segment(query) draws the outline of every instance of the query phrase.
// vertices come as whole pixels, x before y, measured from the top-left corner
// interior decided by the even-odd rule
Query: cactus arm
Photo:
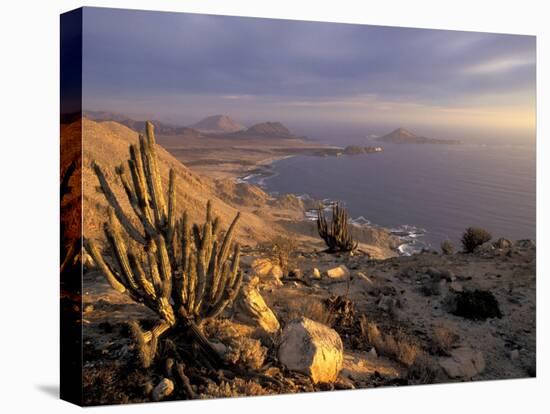
[[[156,143],[154,133],[154,127],[152,123],[148,121],[146,124],[146,130],[147,140],[141,140],[146,157],[148,167],[146,172],[147,178],[151,192],[151,196],[153,203],[153,208],[158,227],[164,227],[166,216],[166,204],[165,204],[157,161],[156,152]]]
[[[240,211],[235,217],[226,233],[220,249],[220,252],[218,260],[218,268],[220,267],[220,263],[224,263],[227,258],[233,238],[236,225],[240,218]]]
[[[164,239],[160,234],[156,239],[157,245],[157,260],[159,271],[162,281],[162,291],[161,296],[168,299],[170,296],[172,288],[172,273],[168,253]]]
[[[116,215],[122,225],[127,232],[133,239],[142,244],[145,244],[145,239],[137,229],[133,225],[127,217],[123,211],[116,197],[112,191],[100,166],[96,162],[92,162],[92,166],[98,179],[100,183],[101,188],[106,199],[110,205],[112,209],[114,209]]]
[[[93,240],[89,239],[85,239],[85,247],[92,257],[95,263],[106,279],[111,286],[117,291],[121,293],[125,293],[126,289],[124,285],[118,280],[114,273],[105,261],[103,257],[99,252]]]
[[[167,229],[167,244],[171,245],[175,230],[175,211],[176,207],[175,184],[175,171],[172,169],[170,169],[169,178],[168,203]]]
[[[129,258],[130,264],[134,270],[137,277],[137,281],[140,287],[143,291],[147,299],[152,303],[153,303],[156,298],[156,293],[155,288],[151,281],[146,278],[145,273],[142,266],[140,262],[134,254],[130,253]]]

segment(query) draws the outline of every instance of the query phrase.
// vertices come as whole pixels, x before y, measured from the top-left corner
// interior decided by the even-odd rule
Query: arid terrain
[[[252,132],[240,131],[212,136],[188,131],[183,134],[157,134],[157,153],[162,184],[167,189],[169,169],[175,170],[175,194],[178,213],[187,211],[190,222],[203,222],[208,199],[223,228],[227,228],[238,211],[242,216],[235,235],[241,246],[241,265],[244,275],[241,291],[233,306],[227,308],[221,317],[205,322],[203,333],[224,358],[243,368],[241,372],[207,369],[187,362],[185,382],[172,381],[173,368],[160,362],[147,369],[138,364],[136,345],[127,324],[133,319],[151,327],[159,317],[150,309],[111,288],[89,255],[85,253],[83,286],[84,396],[86,404],[99,404],[288,393],[324,390],[366,388],[382,386],[530,377],[536,376],[536,248],[533,241],[492,240],[476,248],[473,253],[462,253],[457,245],[451,254],[428,251],[408,257],[397,256],[398,239],[385,229],[351,226],[351,232],[359,247],[351,253],[328,253],[314,222],[305,220],[305,210],[315,208],[293,195],[271,196],[258,187],[237,182],[235,178],[254,171],[275,159],[299,153],[320,154],[334,150],[297,137],[268,136],[261,127]],[[115,170],[128,159],[128,145],[138,142],[138,133],[120,122],[86,120],[61,127],[65,145],[83,133],[83,222],[85,236],[104,244],[103,225],[107,220],[107,204],[91,165],[93,160],[103,167],[123,210],[132,212]],[[307,346],[290,349],[300,328],[314,337]],[[306,358],[315,348],[329,351],[319,360]],[[159,359],[168,351],[161,349]]]

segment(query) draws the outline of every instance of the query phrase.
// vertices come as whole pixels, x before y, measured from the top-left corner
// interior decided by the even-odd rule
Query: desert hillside
[[[311,223],[304,221],[304,205],[292,195],[275,200],[258,187],[244,183],[237,183],[231,178],[214,178],[198,174],[183,164],[161,146],[157,145],[162,183],[166,192],[168,184],[168,170],[174,168],[176,175],[177,210],[180,214],[186,209],[192,222],[201,222],[204,218],[206,202],[212,200],[214,212],[219,216],[224,227],[228,226],[238,210],[243,215],[237,236],[241,243],[254,246],[259,242],[264,242],[279,234],[295,238],[300,242],[321,249],[323,245]],[[98,181],[91,167],[92,161],[96,161],[103,169],[123,209],[137,222],[115,169],[128,159],[129,145],[138,142],[137,132],[117,122],[111,121],[96,122],[85,118],[80,122],[62,126],[62,140],[71,148],[71,140],[78,139],[82,127],[83,143],[82,147],[83,165],[82,185],[83,197],[83,225],[85,236],[102,239],[102,225],[106,220],[107,204],[103,195],[98,190]],[[395,241],[382,230],[364,229],[355,232],[363,250],[379,258],[394,256]]]
[[[128,146],[138,142],[138,133],[116,122],[95,122],[84,118],[82,125],[83,147],[83,165],[84,223],[85,235],[95,237],[100,235],[101,226],[105,219],[107,205],[102,194],[97,189],[99,183],[90,165],[94,160],[102,166],[109,181],[113,183],[112,187],[124,210],[130,212],[131,208],[115,171],[116,167],[124,163],[128,158]],[[238,206],[226,201],[239,197],[238,193],[244,191],[235,187],[228,189],[229,195],[218,191],[220,184],[216,184],[213,180],[195,174],[159,145],[157,149],[160,162],[160,168],[164,189],[168,187],[168,172],[171,167],[176,173],[177,210],[181,212],[186,209],[192,221],[203,221],[206,202],[211,199],[215,212],[219,215],[223,225],[228,226],[238,210],[242,212],[244,219],[239,229],[239,235],[242,241],[248,243],[267,238],[275,223],[269,223],[252,212],[253,208]],[[267,202],[268,196],[259,189],[254,189],[255,197],[261,205]],[[225,199],[220,198],[217,194],[221,194]]]

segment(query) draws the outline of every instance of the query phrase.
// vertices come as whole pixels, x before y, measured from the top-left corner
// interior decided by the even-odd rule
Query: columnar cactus
[[[332,210],[332,215],[331,222],[328,223],[322,208],[318,208],[318,215],[317,224],[319,235],[325,242],[328,248],[327,251],[331,253],[340,252],[351,252],[357,248],[358,243],[354,241],[348,227],[348,215],[345,209],[338,204],[334,204]]]
[[[220,315],[226,307],[235,300],[242,281],[242,273],[239,268],[240,248],[233,240],[239,213],[223,236],[219,229],[219,219],[213,216],[211,202],[207,203],[205,224],[191,226],[186,213],[176,220],[175,173],[170,169],[168,191],[166,199],[163,193],[156,153],[153,125],[148,121],[146,129],[146,138],[140,135],[138,146],[130,144],[128,165],[131,178],[127,177],[124,166],[117,167],[117,173],[134,212],[141,224],[141,229],[134,225],[118,201],[98,163],[92,165],[109,206],[109,219],[105,226],[107,244],[106,255],[102,254],[93,240],[87,238],[85,246],[106,279],[115,290],[129,295],[132,299],[145,305],[156,312],[160,318],[156,326],[149,331],[142,331],[137,322],[132,323],[131,330],[136,338],[144,366],[149,366],[154,358],[158,339],[170,330],[184,331],[191,336],[211,361],[220,362],[219,358],[200,330],[201,322]]]

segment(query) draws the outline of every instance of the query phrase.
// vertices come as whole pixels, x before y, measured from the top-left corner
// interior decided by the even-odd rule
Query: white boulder
[[[303,317],[290,323],[283,329],[278,352],[279,360],[287,369],[299,372],[309,376],[315,383],[329,383],[336,380],[343,366],[344,357],[342,340],[336,331],[324,325]]]

